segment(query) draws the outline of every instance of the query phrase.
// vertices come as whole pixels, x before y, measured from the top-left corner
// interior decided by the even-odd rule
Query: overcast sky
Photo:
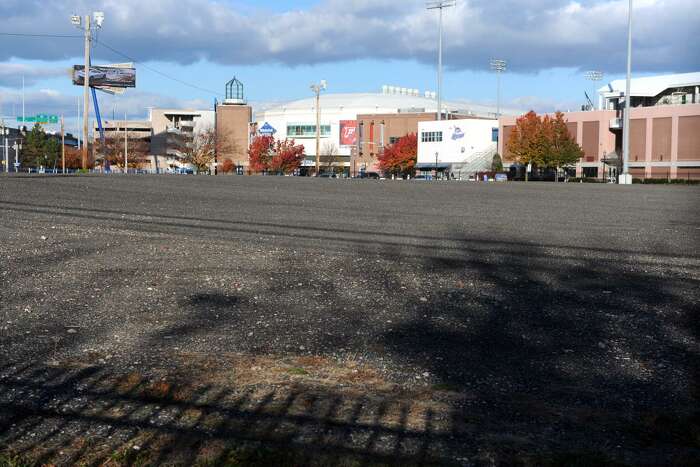
[[[225,82],[235,75],[245,83],[247,99],[259,103],[307,97],[309,83],[327,78],[330,92],[378,91],[383,83],[434,91],[437,31],[437,12],[425,10],[423,0],[289,0],[279,1],[227,0],[104,0],[98,1],[4,0],[0,1],[1,33],[76,35],[81,33],[70,25],[69,16],[102,9],[107,16],[94,51],[93,64],[127,61],[111,48],[137,60],[138,88],[118,98],[104,98],[105,113],[145,115],[147,106],[211,106],[216,93],[223,93]],[[490,56],[507,60],[509,69],[503,80],[504,105],[526,109],[547,110],[575,108],[584,102],[584,91],[592,91],[594,86],[583,79],[584,70],[602,70],[608,80],[622,77],[625,65],[627,1],[493,0],[458,0],[456,7],[445,12],[445,99],[490,103],[495,101],[495,77],[487,70]],[[67,69],[82,58],[81,38],[39,38],[0,36],[0,92],[4,115],[18,114],[18,100],[24,75],[28,112],[75,112],[79,89],[71,85]],[[700,54],[697,50],[700,13],[696,0],[635,0],[634,75],[700,71]],[[195,89],[157,74],[153,69],[203,89]]]

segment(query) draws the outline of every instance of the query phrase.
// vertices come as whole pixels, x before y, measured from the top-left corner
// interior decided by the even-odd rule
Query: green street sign
[[[17,122],[32,123],[57,124],[59,121],[59,117],[56,115],[43,114],[39,114],[35,116],[17,117]]]

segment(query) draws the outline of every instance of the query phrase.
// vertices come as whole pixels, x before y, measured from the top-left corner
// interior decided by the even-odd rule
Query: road
[[[229,441],[269,449],[276,464],[280,452],[297,452],[308,465],[338,462],[336,455],[375,462],[483,464],[529,462],[545,464],[582,457],[595,464],[683,464],[699,455],[698,376],[700,337],[697,312],[700,295],[700,191],[699,187],[345,180],[274,177],[98,176],[90,177],[0,177],[0,418],[0,445],[35,459],[62,464],[123,454],[126,463],[136,460],[132,445],[150,442],[138,455],[155,455],[159,462],[189,463],[230,454]],[[246,423],[244,427],[209,423],[206,415],[184,423],[184,413],[203,410]],[[75,447],[76,439],[98,439],[104,452],[91,445]],[[136,405],[147,413],[140,420],[125,409]],[[138,392],[118,389],[133,378]],[[162,395],[152,385],[167,384]],[[212,397],[215,387],[228,394]]]

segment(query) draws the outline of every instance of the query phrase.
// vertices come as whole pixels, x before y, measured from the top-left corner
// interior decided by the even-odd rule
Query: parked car
[[[362,172],[358,174],[357,174],[355,178],[366,179],[380,179],[380,175],[378,173],[374,172]]]
[[[318,175],[318,177],[323,178],[337,178],[337,175],[334,173],[322,173]]]
[[[413,177],[413,180],[419,180],[426,181],[431,179],[431,176],[427,175],[415,175],[417,176]]]

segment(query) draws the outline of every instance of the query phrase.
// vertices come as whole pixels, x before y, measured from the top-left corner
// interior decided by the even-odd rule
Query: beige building
[[[150,110],[150,119],[152,130],[151,152],[154,157],[154,161],[158,170],[165,170],[182,167],[189,165],[184,160],[188,146],[192,144],[194,138],[197,134],[208,131],[214,131],[215,125],[215,112],[211,110],[177,109],[161,109],[155,108]]]
[[[217,161],[220,167],[227,159],[232,161],[238,173],[247,173],[249,164],[248,157],[248,150],[250,139],[250,131],[253,114],[251,106],[240,103],[225,103],[216,106],[217,157]]]

